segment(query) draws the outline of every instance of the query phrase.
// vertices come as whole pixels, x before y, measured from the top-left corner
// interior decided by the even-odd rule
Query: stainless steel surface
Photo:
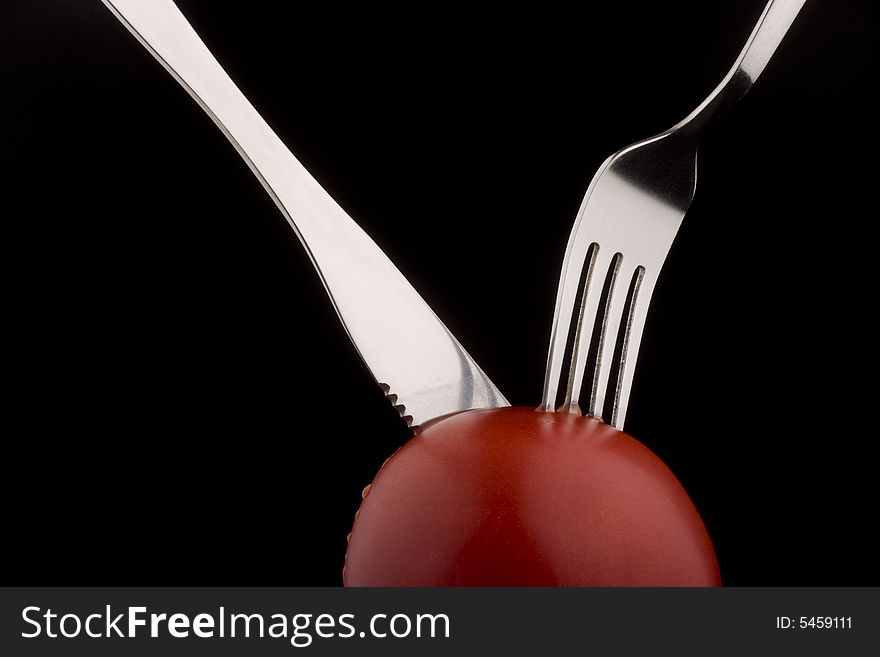
[[[567,245],[555,307],[541,410],[592,414],[619,428],[623,427],[641,339],[650,300],[662,265],[695,192],[698,137],[711,120],[740,99],[760,75],[806,0],[770,0],[738,59],[717,88],[686,118],[664,133],[624,148],[606,160],[595,175],[581,204]],[[565,399],[557,410],[556,403],[563,372],[565,352],[576,309],[572,357],[565,374]],[[581,406],[581,389],[586,375],[588,386]],[[586,277],[583,294],[577,295],[582,275]],[[605,280],[610,284],[610,293],[602,295]],[[634,292],[632,302],[626,302],[630,288]]]
[[[353,344],[392,403],[413,427],[433,418],[472,408],[509,406],[505,398],[387,257],[326,192],[291,153],[234,84],[171,0],[102,0],[114,14],[195,99],[229,139],[279,207],[307,251]]]

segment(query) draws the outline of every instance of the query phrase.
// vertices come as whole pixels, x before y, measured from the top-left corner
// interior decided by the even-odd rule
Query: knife
[[[101,0],[121,22],[199,104],[231,142],[270,195],[302,243],[315,268],[352,343],[378,383],[402,417],[414,430],[429,420],[469,409],[509,406],[503,395],[383,252],[314,179],[277,136],[224,71],[172,0]]]

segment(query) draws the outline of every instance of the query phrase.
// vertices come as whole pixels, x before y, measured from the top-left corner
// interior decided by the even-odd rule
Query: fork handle
[[[713,119],[727,110],[742,98],[762,72],[791,26],[806,0],[770,0],[736,61],[726,76],[706,99],[692,112],[671,130],[687,136],[696,137]]]

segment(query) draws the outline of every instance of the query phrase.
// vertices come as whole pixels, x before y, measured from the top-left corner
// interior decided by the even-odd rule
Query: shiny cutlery
[[[507,400],[387,257],[295,158],[228,76],[172,0],[102,0],[111,11],[187,91],[218,126],[258,178],[298,236],[313,263],[354,346],[392,404],[414,429],[428,420],[467,409],[508,406]]]
[[[605,161],[592,179],[574,222],[565,253],[553,320],[540,410],[591,414],[622,430],[624,424],[635,366],[649,305],[658,275],[695,192],[698,143],[705,129],[747,92],[766,66],[806,0],[770,0],[735,63],[714,91],[693,111],[669,130],[620,150]],[[573,331],[570,358],[566,364],[566,348]],[[565,393],[561,405],[557,406],[560,389]]]

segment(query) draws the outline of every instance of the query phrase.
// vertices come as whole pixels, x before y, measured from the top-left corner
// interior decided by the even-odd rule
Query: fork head
[[[593,414],[617,428],[622,428],[648,306],[658,275],[694,194],[696,179],[696,143],[684,131],[671,131],[622,149],[605,161],[594,177],[579,210],[567,247],[556,301],[541,409]]]

